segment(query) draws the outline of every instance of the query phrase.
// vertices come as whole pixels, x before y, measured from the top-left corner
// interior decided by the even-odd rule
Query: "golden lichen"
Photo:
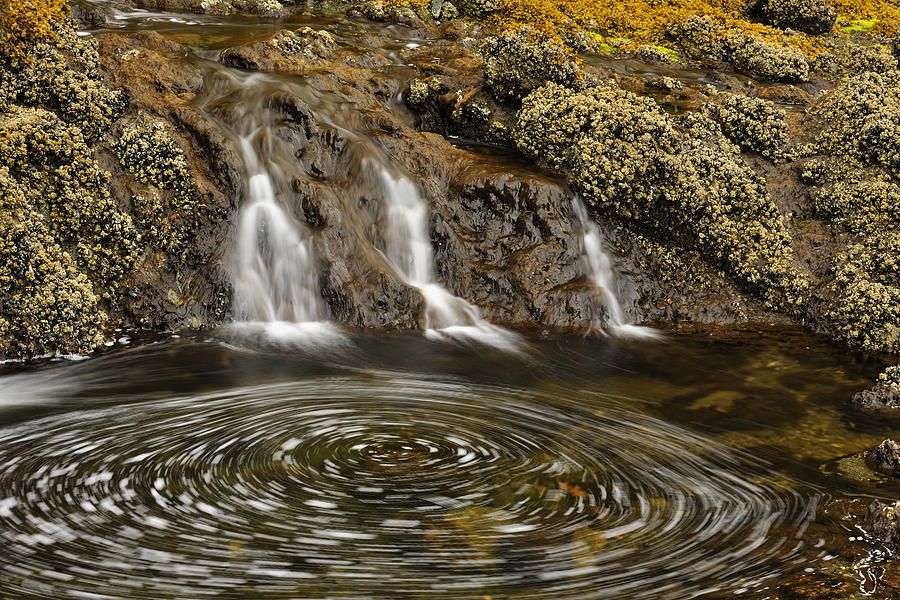
[[[0,55],[16,60],[24,58],[28,46],[34,42],[55,39],[56,33],[52,24],[62,20],[69,14],[69,4],[67,0],[0,0]]]

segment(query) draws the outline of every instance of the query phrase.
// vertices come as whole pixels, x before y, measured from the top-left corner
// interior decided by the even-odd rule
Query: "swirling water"
[[[842,482],[823,478],[816,466],[884,432],[851,433],[843,426],[834,400],[861,380],[865,365],[846,366],[827,345],[800,352],[773,340],[705,343],[678,335],[653,350],[640,343],[572,339],[530,343],[529,358],[446,346],[417,336],[358,339],[342,353],[328,357],[232,345],[214,338],[173,340],[115,352],[97,360],[38,369],[7,366],[0,390],[31,389],[31,398],[10,394],[0,413],[0,591],[14,598],[619,598],[762,597],[782,579],[815,565],[817,540],[804,535],[819,505],[842,492]],[[803,425],[813,412],[822,427],[819,440],[811,440]],[[771,403],[783,409],[773,421]]]

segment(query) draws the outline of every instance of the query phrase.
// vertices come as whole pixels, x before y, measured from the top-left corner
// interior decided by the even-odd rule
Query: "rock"
[[[825,0],[754,0],[748,6],[750,16],[764,23],[784,29],[788,28],[814,35],[826,33],[832,29],[837,18],[837,14],[833,7]]]
[[[499,10],[499,0],[457,0],[457,6],[461,15],[472,17],[481,17]]]
[[[893,366],[888,368],[880,374],[874,386],[870,389],[859,392],[852,397],[851,402],[857,408],[868,411],[877,412],[893,412],[900,409],[900,366]]]
[[[727,36],[726,43],[728,59],[739,69],[764,78],[776,81],[799,82],[807,81],[809,77],[810,67],[806,56],[799,50],[795,48],[777,45],[746,35],[731,34]]]
[[[572,199],[567,191],[559,185],[540,177],[522,172],[506,172],[479,165],[476,157],[475,164],[461,172],[450,184],[450,194],[431,197],[434,208],[433,223],[438,278],[453,292],[481,307],[486,316],[496,322],[587,329],[594,323],[603,321],[606,313],[599,293],[585,277],[579,226],[571,210]]]
[[[566,48],[530,27],[526,27],[517,31],[511,31],[489,39],[482,47],[485,80],[496,100],[507,102],[518,102],[533,90],[550,82],[573,87],[583,80],[583,73]]]
[[[309,27],[304,27],[295,31],[281,30],[269,39],[258,42],[229,49],[223,52],[221,59],[223,63],[233,67],[253,70],[290,72],[301,73],[311,66],[319,65],[332,57],[337,46],[333,37],[327,31],[315,30]]]
[[[890,544],[896,547],[900,547],[900,502],[887,503],[877,500],[872,502],[867,510],[861,526],[871,535],[882,542]]]
[[[771,160],[783,158],[790,139],[785,112],[770,101],[732,94],[721,93],[703,107],[704,112],[718,122],[724,135],[731,141],[740,146],[742,150],[756,152]]]
[[[544,162],[567,175],[570,182],[596,212],[699,250],[770,305],[794,312],[805,296],[805,280],[793,267],[789,231],[758,177],[734,153],[714,122],[707,120],[702,131],[718,134],[706,143],[700,138],[681,134],[671,119],[653,101],[615,88],[596,87],[579,92],[552,84],[533,92],[523,103],[514,136],[519,149],[528,156]]]
[[[900,476],[900,445],[890,439],[886,439],[868,454],[866,461],[870,468],[879,473],[894,477]]]
[[[898,68],[898,59],[889,49],[881,45],[866,46],[860,45],[852,45],[840,52],[823,52],[818,55],[813,62],[814,70],[827,77],[833,78],[856,75],[867,71],[879,73],[888,73]]]
[[[718,61],[725,60],[727,56],[726,49],[721,33],[722,29],[708,16],[695,15],[688,18],[682,22],[673,24],[668,30],[668,35],[678,42],[682,48],[686,56],[694,60],[703,61]]]

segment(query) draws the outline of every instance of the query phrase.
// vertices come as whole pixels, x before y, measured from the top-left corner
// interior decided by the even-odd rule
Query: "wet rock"
[[[870,535],[885,543],[900,547],[900,502],[884,502],[876,500],[869,506],[863,519],[862,526]]]
[[[811,94],[800,88],[793,85],[780,85],[776,86],[767,86],[759,90],[758,97],[763,99],[782,104],[788,104],[800,106],[810,106],[815,102],[815,98]]]
[[[747,6],[752,17],[764,23],[785,29],[789,28],[814,35],[822,34],[831,30],[837,18],[837,14],[833,7],[825,0],[754,0]]]
[[[873,412],[893,412],[900,409],[900,366],[891,366],[879,375],[878,379],[872,388],[857,393],[852,397],[851,402],[854,406],[860,409]]]
[[[680,133],[670,118],[652,101],[615,88],[597,87],[580,92],[550,84],[525,99],[514,136],[520,151],[563,172],[595,211],[701,251],[769,304],[791,312],[804,300],[805,282],[793,267],[789,233],[776,207],[769,198],[763,184],[729,147],[714,140],[711,144]],[[716,123],[709,123],[706,131],[715,131]]]
[[[320,288],[333,318],[356,327],[386,329],[419,329],[424,323],[424,301],[419,290],[407,284],[397,273],[380,252],[375,251],[366,239],[359,236],[360,224],[354,223],[353,196],[342,192],[340,198],[331,187],[297,178],[293,186],[307,221],[314,229],[311,238],[321,265]]]
[[[184,59],[185,48],[154,33],[138,33],[126,36],[110,35],[101,36],[100,57],[106,76],[129,93],[135,108],[114,126],[114,140],[108,153],[100,154],[111,174],[112,193],[125,201],[146,245],[126,287],[119,294],[120,307],[117,312],[125,326],[164,330],[192,327],[213,327],[226,318],[230,308],[231,288],[223,265],[223,246],[230,232],[229,218],[242,189],[242,161],[222,129],[193,102],[204,81],[200,72]]]
[[[221,62],[233,67],[245,69],[266,71],[301,72],[310,65],[318,64],[329,59],[333,54],[337,44],[334,39],[327,31],[315,30],[308,27],[304,27],[295,31],[283,30],[266,40],[251,44],[228,49],[222,55]]]
[[[724,135],[731,141],[740,146],[742,150],[756,152],[771,160],[776,160],[784,156],[790,137],[785,112],[768,100],[724,93],[705,105],[704,112],[709,115],[718,122]]]
[[[485,80],[495,98],[500,101],[517,102],[535,89],[551,82],[567,86],[574,86],[583,80],[583,73],[566,48],[530,27],[515,31],[511,31],[489,39],[482,48]]]
[[[870,468],[881,474],[895,477],[900,475],[900,445],[890,439],[886,439],[868,454],[866,461]]]
[[[540,325],[554,327],[590,328],[593,323],[604,321],[605,310],[598,291],[585,279],[579,228],[570,207],[572,201],[565,189],[545,179],[522,172],[506,173],[478,166],[477,158],[473,166],[464,170],[450,183],[450,194],[433,197],[433,230],[439,279],[458,295],[481,307],[487,317],[496,322]]]
[[[106,26],[108,14],[104,7],[100,7],[91,5],[87,5],[73,2],[71,6],[71,15],[81,26],[86,27],[100,28]]]

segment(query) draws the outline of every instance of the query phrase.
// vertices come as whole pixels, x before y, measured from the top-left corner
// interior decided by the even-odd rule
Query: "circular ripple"
[[[796,560],[796,530],[810,510],[798,495],[767,480],[764,469],[687,431],[629,410],[613,399],[565,390],[539,395],[524,390],[369,373],[359,377],[315,379],[45,418],[0,432],[0,591],[17,598],[226,598],[371,597],[682,598],[752,588]]]

